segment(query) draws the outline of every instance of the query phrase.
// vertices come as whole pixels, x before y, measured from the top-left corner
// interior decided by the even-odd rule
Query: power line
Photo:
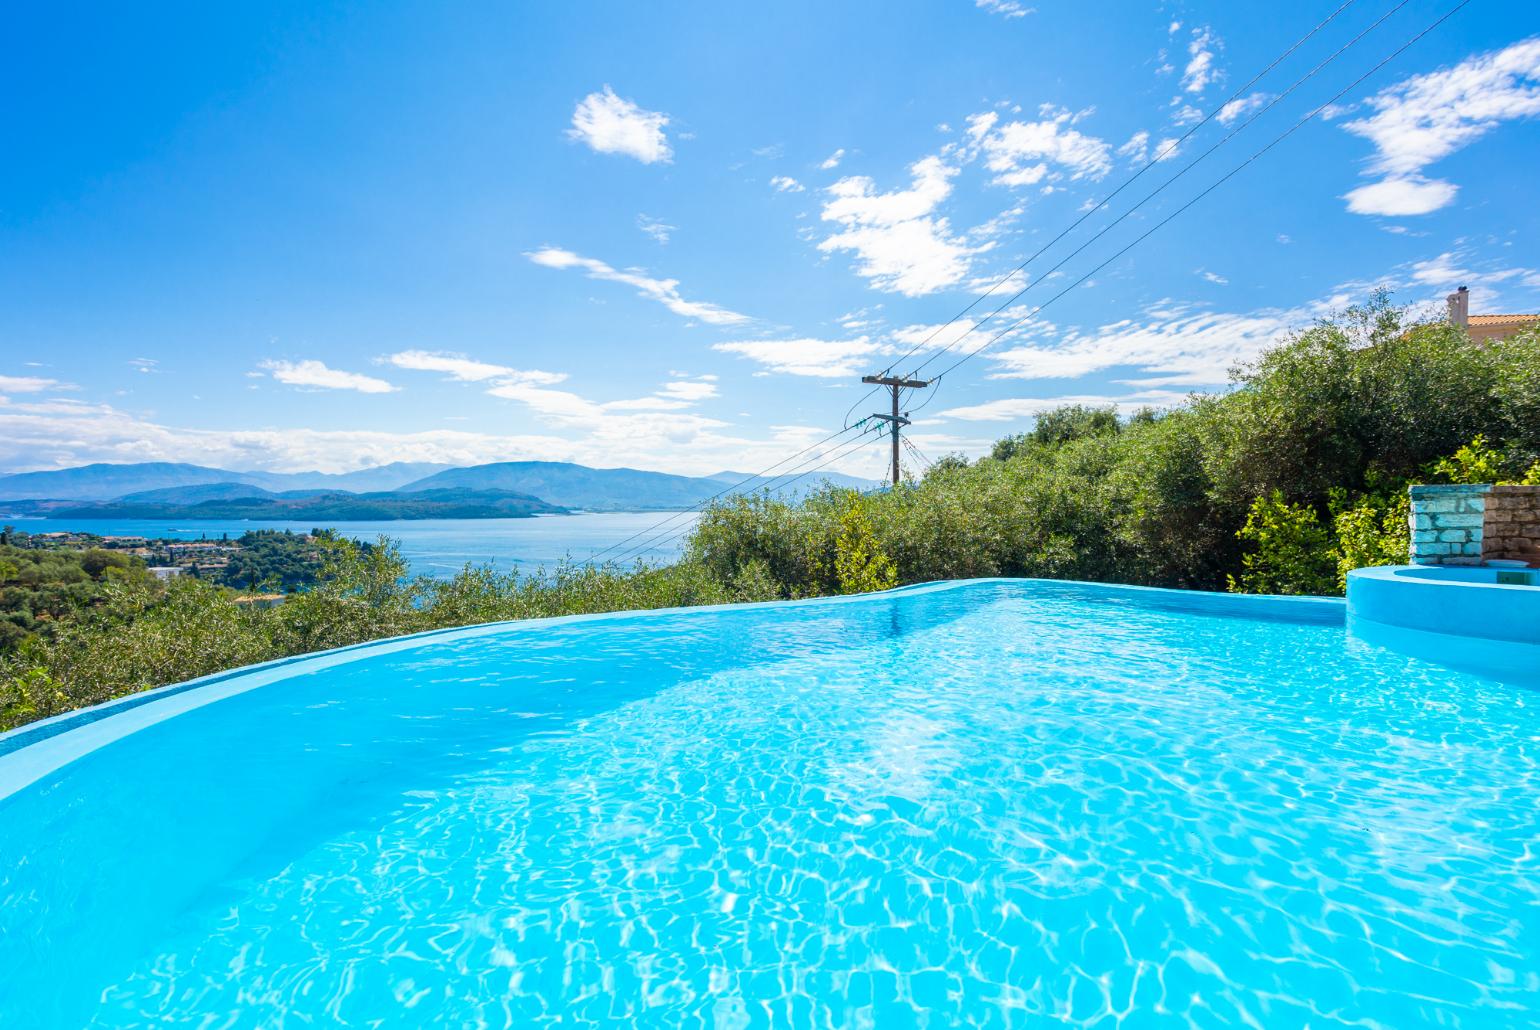
[[[676,529],[667,531],[637,545],[621,555],[611,560],[612,564],[620,564],[632,559],[638,558],[648,550],[669,545],[696,529],[693,523]],[[853,453],[869,443],[865,436],[875,430],[874,426],[864,431],[851,441],[834,449],[840,451],[821,463],[800,473],[781,485],[782,489],[803,478],[819,471],[831,464]]]
[[[1186,211],[1231,178],[1257,160],[1349,93],[1469,4],[1470,0],[1461,1],[1404,43],[1328,100],[1315,108],[1282,133],[1138,237],[1044,303],[962,356],[934,377],[930,382],[937,383],[959,366],[1070,292]],[[935,397],[934,392],[921,404],[921,409]]]
[[[810,461],[831,454],[826,460],[797,474],[776,489],[784,489],[796,481],[813,474],[870,444],[868,435],[878,428],[878,423],[868,426],[854,438],[814,457]],[[611,559],[605,564],[621,564],[648,551],[672,543],[695,529],[694,523],[674,530],[670,530],[646,540]],[[680,514],[690,514],[689,510]]]
[[[924,470],[928,470],[933,464],[908,437],[904,437],[902,441],[904,446],[914,459],[919,462]]]
[[[787,457],[769,466],[765,469],[723,489],[691,507],[681,511],[637,532],[590,555],[588,561],[592,563],[611,551],[697,510],[751,482],[762,479],[771,471],[820,446],[859,427],[869,420],[863,419],[853,425],[847,426]],[[787,473],[781,473],[771,479],[779,478]]]
[[[1218,105],[1176,141],[1170,144],[1095,206],[1082,213],[1081,217],[1047,243],[1014,270],[973,301],[946,323],[938,327],[901,357],[890,364],[889,369],[916,353],[948,326],[952,325],[1007,282],[1049,248],[1073,230],[1163,159],[1219,114],[1228,105],[1239,98],[1262,78],[1356,1],[1347,0],[1285,51],[1222,104]],[[1143,240],[1264,153],[1349,91],[1455,13],[1468,4],[1469,0],[1460,3],[1340,93],[1331,101],[1313,111],[1289,130],[1205,190],[1171,215],[1067,288],[1015,322],[1005,330],[995,335],[951,365],[936,378],[946,375],[963,363],[1069,292]],[[796,475],[782,487],[821,469],[863,445],[867,430],[861,428],[871,420],[864,418],[853,424],[845,424],[842,428],[765,469],[717,492],[694,507],[678,513],[601,550],[590,557],[590,562],[645,535],[652,534],[657,530],[704,507],[714,501],[757,479],[764,478],[767,473],[849,432],[860,429],[854,446],[817,466]],[[1315,69],[1231,133],[1217,145],[1205,153],[1140,202],[1141,206],[1151,198],[1229,139],[1248,126],[1285,96],[1355,43],[1410,0],[1402,1]],[[1025,288],[970,329],[963,336],[929,358],[921,367],[950,350],[985,322],[994,317],[1025,293]],[[617,559],[611,561],[623,560],[627,556],[644,551],[656,541],[650,540],[629,549]],[[1078,254],[1113,226],[1108,226],[1073,253]],[[874,391],[869,391],[846,413],[846,420],[859,404]],[[693,527],[685,527],[672,535],[676,538]],[[771,478],[778,479],[791,474],[786,472]],[[814,460],[830,452],[826,451],[808,460]],[[921,409],[931,401],[929,397],[920,405]],[[1111,224],[1117,225],[1127,213]]]
[[[891,370],[925,347],[940,333],[955,323],[1067,235],[1078,227],[1175,150],[1246,93],[1269,73],[1334,20],[1357,0],[1346,0],[1342,4],[1221,103],[1214,107],[1180,137],[1168,145],[1094,206],[1085,211],[1073,222],[966,306],[885,368],[883,375],[891,375]],[[854,402],[841,421],[848,426],[851,413],[876,391],[872,389]],[[1403,0],[1389,14],[1409,1]]]
[[[1239,134],[1257,121],[1363,39],[1367,35],[1407,4],[1410,0],[1401,1],[1252,114],[1223,137],[1180,169],[1167,180],[1079,245],[1045,273],[1026,285],[950,343],[936,352],[914,369],[914,374],[965,340],[967,336],[1005,310],[1093,244],[1134,214]]]

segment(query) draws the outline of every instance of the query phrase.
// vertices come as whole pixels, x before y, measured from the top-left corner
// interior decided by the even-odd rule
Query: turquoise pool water
[[[988,581],[839,601],[481,628],[283,666],[152,700],[45,739],[11,738],[0,767],[0,975],[0,1026],[529,1025],[863,1026],[984,1025],[1525,1026],[1540,1018],[1540,702],[1537,682],[1495,681],[1406,657],[1349,637],[1338,603],[1281,603],[1040,583]],[[51,768],[85,734],[99,747]]]

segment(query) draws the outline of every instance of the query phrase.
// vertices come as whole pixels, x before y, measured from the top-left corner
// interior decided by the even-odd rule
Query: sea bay
[[[383,535],[398,542],[414,573],[447,578],[469,563],[528,574],[553,567],[565,557],[578,563],[622,559],[627,566],[640,559],[652,564],[671,562],[679,555],[687,531],[699,516],[694,512],[652,512],[589,513],[504,519],[440,519],[315,523],[184,519],[49,519],[0,517],[0,523],[28,533],[82,532],[105,536],[125,536],[185,540],[233,538],[253,529],[276,529],[303,532],[325,527],[353,539],[373,542]]]

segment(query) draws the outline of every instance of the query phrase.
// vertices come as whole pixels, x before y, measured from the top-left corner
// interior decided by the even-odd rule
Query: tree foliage
[[[1309,506],[1289,503],[1278,490],[1255,500],[1237,536],[1254,546],[1241,556],[1241,573],[1228,579],[1229,590],[1237,592],[1268,594],[1326,594],[1334,588],[1336,566],[1329,531],[1321,525],[1315,511]]]

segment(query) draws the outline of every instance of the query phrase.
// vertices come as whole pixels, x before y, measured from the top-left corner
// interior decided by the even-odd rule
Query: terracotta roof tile
[[[1506,314],[1502,315],[1471,315],[1468,319],[1470,325],[1495,325],[1536,321],[1540,321],[1540,314]]]

